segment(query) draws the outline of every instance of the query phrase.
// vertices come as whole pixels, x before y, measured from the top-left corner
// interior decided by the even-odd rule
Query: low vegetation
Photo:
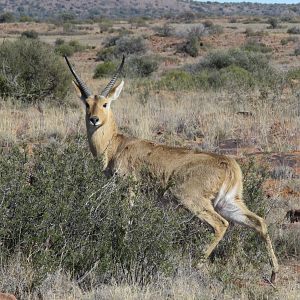
[[[208,227],[203,224],[184,210],[176,210],[177,204],[168,191],[159,187],[155,180],[144,170],[143,181],[135,182],[130,179],[114,178],[107,180],[101,172],[101,159],[95,160],[88,153],[85,141],[78,137],[63,144],[54,143],[37,149],[32,156],[28,156],[25,149],[14,147],[7,150],[1,150],[0,163],[1,202],[0,213],[0,229],[1,261],[6,261],[14,255],[19,255],[24,261],[30,258],[31,266],[34,272],[29,285],[22,287],[24,293],[38,292],[41,284],[48,275],[62,269],[79,282],[87,284],[93,279],[100,283],[115,281],[121,283],[145,285],[158,280],[159,276],[173,277],[179,265],[191,259],[196,262],[201,256],[201,250],[210,238]],[[225,261],[239,250],[238,264],[266,264],[264,243],[257,243],[256,233],[244,232],[244,229],[232,229],[215,253],[215,259]],[[262,215],[266,213],[267,208],[263,198],[262,187],[266,174],[265,170],[252,163],[245,165],[245,199],[250,208]],[[162,207],[162,202],[169,203]]]
[[[62,56],[66,55],[67,56],[71,56],[76,52],[80,52],[88,48],[87,46],[82,44],[76,40],[72,40],[68,42],[66,42],[62,39],[60,38],[55,41],[55,52],[58,54]]]

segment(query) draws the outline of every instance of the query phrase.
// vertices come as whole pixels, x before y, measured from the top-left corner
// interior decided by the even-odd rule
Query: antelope
[[[274,283],[279,269],[278,263],[264,219],[249,210],[243,201],[242,195],[243,185],[241,168],[234,159],[227,156],[159,144],[150,141],[124,135],[118,131],[114,115],[111,109],[111,105],[119,96],[124,85],[123,79],[117,86],[116,82],[123,68],[125,59],[124,55],[120,65],[110,81],[100,94],[92,94],[86,85],[77,74],[66,56],[64,56],[69,68],[75,79],[73,81],[77,94],[86,107],[86,127],[89,146],[94,157],[103,157],[103,171],[108,175],[118,174],[118,176],[125,176],[129,174],[138,177],[144,167],[164,185],[172,182],[171,192],[178,199],[179,203],[197,217],[211,226],[214,231],[214,239],[204,250],[204,259],[207,259],[223,237],[229,225],[229,221],[254,229],[262,238],[266,244],[268,255],[272,268],[271,283]]]

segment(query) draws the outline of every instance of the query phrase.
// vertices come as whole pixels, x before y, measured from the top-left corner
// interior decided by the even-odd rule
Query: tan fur
[[[0,293],[0,300],[17,300],[15,296],[11,294],[5,293]]]
[[[145,167],[165,186],[172,180],[172,192],[186,208],[202,220],[206,222],[214,229],[215,237],[205,252],[205,259],[209,256],[223,237],[228,226],[228,221],[232,221],[255,229],[266,242],[268,253],[273,269],[271,281],[275,282],[275,275],[278,271],[278,263],[267,231],[267,227],[264,220],[255,214],[248,210],[242,199],[242,174],[239,166],[235,160],[226,156],[157,144],[146,140],[126,136],[118,132],[114,116],[110,108],[111,98],[116,98],[114,95],[118,87],[115,87],[105,99],[92,96],[87,99],[88,107],[86,111],[86,120],[88,140],[93,156],[102,156],[106,174],[115,174],[124,175],[133,174],[138,177],[140,171]],[[93,126],[89,121],[92,116],[98,116],[101,126]],[[104,103],[108,103],[109,107],[103,108]]]

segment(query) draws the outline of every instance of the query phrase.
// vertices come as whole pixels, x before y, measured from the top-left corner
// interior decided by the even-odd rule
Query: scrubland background
[[[300,299],[299,224],[288,212],[299,209],[300,184],[300,98],[300,18],[235,17],[229,18],[177,18],[116,20],[98,19],[81,22],[66,15],[55,22],[36,22],[29,18],[0,24],[0,147],[0,291],[13,293],[20,299],[216,299]],[[194,268],[204,246],[212,237],[211,230],[187,212],[145,172],[143,182],[136,183],[130,179],[112,178],[108,180],[101,174],[101,161],[92,158],[86,143],[83,105],[73,92],[70,76],[62,57],[67,54],[82,78],[95,93],[100,92],[115,70],[123,54],[128,58],[124,72],[125,87],[119,99],[112,105],[121,133],[175,146],[181,146],[231,155],[239,161],[244,171],[245,201],[252,210],[266,218],[280,266],[276,288],[263,280],[271,275],[264,245],[253,231],[232,225],[209,261],[199,270]],[[134,189],[134,206],[130,193]]]

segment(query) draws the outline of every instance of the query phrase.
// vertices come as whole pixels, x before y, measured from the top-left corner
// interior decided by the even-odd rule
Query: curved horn
[[[107,96],[116,82],[116,81],[118,77],[122,71],[124,65],[125,59],[125,55],[123,55],[122,61],[115,74],[114,74],[112,78],[105,88],[101,93],[101,96],[107,97]]]
[[[64,55],[64,57],[68,65],[71,72],[76,80],[74,82],[80,90],[82,94],[85,98],[89,98],[87,97],[91,96],[91,92],[90,91],[86,85],[80,78],[76,73],[72,66],[71,65],[66,55]]]

